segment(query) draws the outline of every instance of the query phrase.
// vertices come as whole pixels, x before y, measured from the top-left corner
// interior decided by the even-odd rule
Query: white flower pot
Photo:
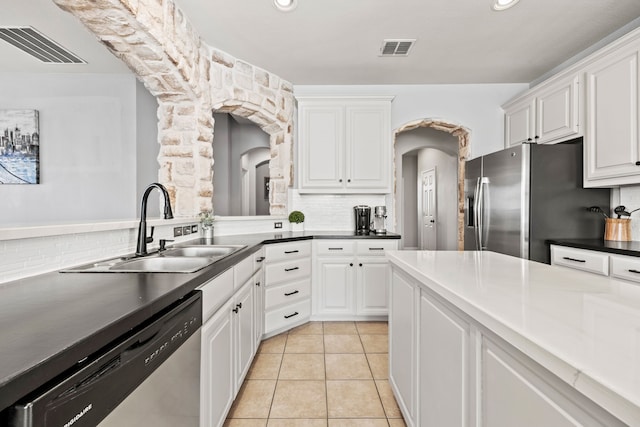
[[[295,232],[300,232],[304,231],[304,222],[300,223],[290,223],[290,231]]]

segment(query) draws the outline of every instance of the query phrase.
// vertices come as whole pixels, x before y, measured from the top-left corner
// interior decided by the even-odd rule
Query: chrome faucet
[[[172,219],[173,215],[170,202],[170,198],[166,188],[162,185],[158,183],[151,183],[146,189],[143,195],[141,205],[141,217],[138,232],[136,253],[136,256],[143,256],[147,255],[147,243],[153,242],[153,237],[147,238],[146,231],[147,231],[146,220],[147,202],[149,195],[154,188],[157,188],[162,193],[164,201],[164,219]]]

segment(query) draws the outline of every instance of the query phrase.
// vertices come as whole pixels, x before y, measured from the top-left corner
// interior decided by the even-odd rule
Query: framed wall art
[[[39,157],[40,152],[39,115],[37,110],[13,109],[0,109],[0,184],[40,184],[40,162]]]

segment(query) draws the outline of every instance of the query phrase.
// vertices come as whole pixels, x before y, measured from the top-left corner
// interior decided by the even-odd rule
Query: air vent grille
[[[1,39],[29,54],[43,62],[47,63],[68,64],[81,64],[86,62],[32,27],[0,27],[0,39]]]
[[[384,39],[380,51],[380,56],[408,56],[411,49],[416,41],[416,39]]]

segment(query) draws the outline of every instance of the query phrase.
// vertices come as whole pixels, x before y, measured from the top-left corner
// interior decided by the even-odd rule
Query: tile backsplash
[[[624,186],[619,188],[619,204],[625,206],[629,212],[640,207],[640,186]],[[640,211],[631,214],[631,226],[632,240],[636,241],[640,241]],[[613,209],[617,204],[614,204],[611,209]]]

